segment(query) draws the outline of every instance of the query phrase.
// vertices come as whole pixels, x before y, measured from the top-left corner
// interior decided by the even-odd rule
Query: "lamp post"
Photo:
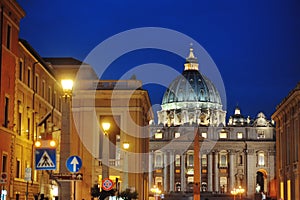
[[[123,172],[124,176],[124,188],[127,189],[128,187],[128,157],[127,150],[128,150],[130,146],[129,142],[123,142],[124,156],[124,174]]]
[[[61,129],[60,156],[60,160],[59,169],[60,173],[69,173],[65,165],[66,160],[67,160],[70,155],[71,145],[71,107],[72,97],[73,81],[69,79],[65,80],[67,79],[61,81],[63,91],[62,106],[62,112]],[[61,182],[61,186],[59,191],[60,195],[60,199],[71,199],[71,188],[72,190],[71,182]],[[75,190],[73,198],[75,199]]]
[[[110,128],[111,124],[108,122],[102,122],[101,124],[103,131],[104,134],[103,139],[102,157],[102,180],[106,179],[104,178],[109,178],[109,141],[108,132]]]

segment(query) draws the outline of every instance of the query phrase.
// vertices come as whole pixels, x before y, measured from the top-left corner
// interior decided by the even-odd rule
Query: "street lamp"
[[[234,196],[234,200],[235,200],[235,197],[238,193],[236,189],[237,188],[233,188],[233,190],[231,190],[231,194]]]
[[[109,178],[109,141],[108,132],[111,126],[112,125],[108,122],[102,122],[101,124],[104,135],[103,140],[102,157],[102,180],[106,179],[104,178]]]
[[[60,159],[59,172],[62,173],[69,173],[69,172],[64,164],[70,155],[71,149],[71,138],[72,140],[71,131],[71,103],[73,84],[73,80],[69,79],[64,79],[62,80],[61,81],[61,85],[63,90],[62,109],[61,114],[62,112],[61,129],[61,135],[60,150],[61,148],[60,155]],[[69,182],[61,182],[61,186],[59,191],[60,193],[60,199],[71,199],[71,183]],[[76,199],[75,194],[76,190],[75,189],[76,185],[74,183],[74,193],[73,198]]]
[[[73,80],[69,79],[65,79],[61,80],[62,87],[65,94],[66,95],[70,96],[72,92],[73,86]]]
[[[102,122],[102,127],[105,135],[109,134],[108,133],[109,128],[110,129],[111,124],[108,122]]]
[[[153,188],[151,188],[151,192],[154,194],[155,200],[158,200],[159,195],[161,194],[161,191],[155,184]]]
[[[242,195],[245,191],[245,189],[240,186],[239,187],[237,190],[237,191],[240,196],[240,200]]]
[[[232,189],[231,193],[234,197],[234,200],[235,200],[235,196],[239,194],[240,198],[238,199],[242,199],[242,195],[245,191],[245,189],[240,186],[237,188],[233,188],[233,191]]]
[[[124,174],[123,172],[124,176],[124,188],[127,189],[129,184],[127,183],[129,182],[128,177],[128,161],[129,155],[128,157],[127,151],[130,147],[130,146],[129,142],[123,142],[124,156]]]
[[[123,142],[123,148],[126,150],[128,150],[130,146],[131,145],[127,142]]]

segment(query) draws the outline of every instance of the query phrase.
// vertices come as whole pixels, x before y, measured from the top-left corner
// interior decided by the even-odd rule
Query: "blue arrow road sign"
[[[56,168],[56,149],[42,148],[40,148],[35,150],[35,166],[36,170],[55,170]]]
[[[66,164],[66,166],[69,171],[73,173],[78,172],[80,169],[82,165],[82,161],[80,157],[78,156],[71,156],[67,159]]]

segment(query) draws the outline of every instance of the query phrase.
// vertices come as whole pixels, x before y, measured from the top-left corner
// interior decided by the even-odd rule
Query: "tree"
[[[128,200],[137,199],[138,197],[138,193],[136,191],[132,192],[131,193],[130,189],[126,189],[126,190],[121,192],[119,196],[126,200]]]
[[[114,196],[116,191],[117,190],[112,189],[108,191],[103,190],[101,191],[98,198],[99,200],[103,200],[107,197],[110,196]]]
[[[100,195],[100,187],[99,189],[98,184],[94,184],[94,185],[91,189],[91,193],[92,197],[99,197]]]

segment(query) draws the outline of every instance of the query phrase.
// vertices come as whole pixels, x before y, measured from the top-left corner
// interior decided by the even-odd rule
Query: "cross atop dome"
[[[200,70],[198,69],[199,65],[197,58],[198,57],[195,57],[193,50],[194,50],[192,46],[192,42],[191,45],[189,55],[186,59],[186,61],[184,65],[185,66],[184,70]]]

